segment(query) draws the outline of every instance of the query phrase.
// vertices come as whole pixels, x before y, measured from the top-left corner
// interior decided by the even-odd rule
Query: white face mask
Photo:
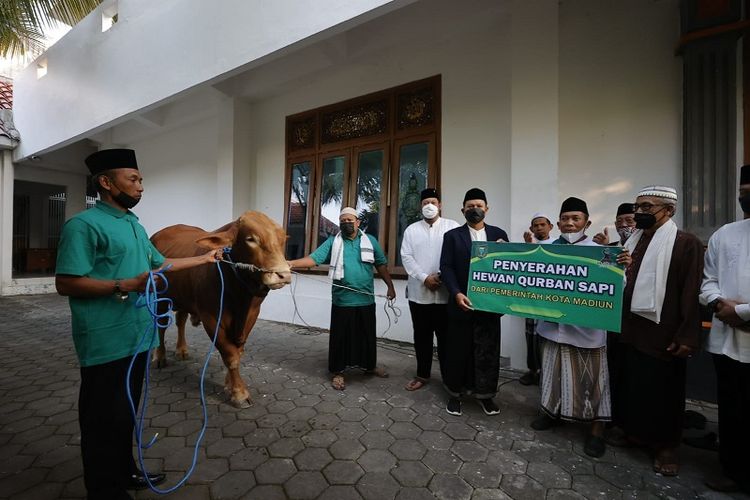
[[[429,220],[433,219],[437,216],[439,212],[439,208],[435,205],[431,203],[429,203],[421,207],[423,208],[421,210],[424,218]]]
[[[584,235],[584,231],[578,231],[580,232],[570,233],[561,233],[561,237],[568,241],[568,242],[572,244],[576,242],[581,239]]]

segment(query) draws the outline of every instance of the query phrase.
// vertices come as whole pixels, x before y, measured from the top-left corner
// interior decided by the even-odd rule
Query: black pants
[[[719,456],[725,475],[739,484],[745,492],[750,493],[750,456],[748,452],[750,448],[750,432],[746,429],[750,419],[750,363],[741,363],[726,356],[713,354],[717,378],[718,413],[719,419]]]
[[[640,351],[629,344],[623,344],[619,346],[621,350],[620,363],[618,367],[618,380],[615,385],[617,402],[613,407],[614,422],[622,428],[626,434],[656,448],[679,446],[682,435],[685,405],[686,359],[674,358],[668,361],[653,357]]]
[[[463,393],[471,394],[478,399],[492,398],[496,395],[499,376],[501,334],[500,329],[500,315],[477,311],[473,311],[450,318],[449,330],[446,336],[445,357],[442,363],[444,377],[444,385],[449,394],[455,397]]]
[[[536,320],[527,318],[525,320],[525,332],[527,352],[527,367],[530,372],[538,372],[541,368],[541,351],[539,337],[535,332]]]
[[[442,365],[445,333],[448,327],[447,309],[445,304],[420,304],[409,300],[409,306],[412,318],[414,337],[414,346],[417,363],[417,376],[423,379],[430,379],[433,356],[433,333],[437,339],[437,345],[438,359],[441,365],[441,375],[443,374]]]
[[[90,500],[119,499],[131,498],[126,491],[127,479],[137,471],[132,452],[134,423],[126,393],[126,375],[132,357],[127,357],[103,364],[81,368],[81,383],[79,395],[79,420],[81,432],[81,450],[84,472],[84,481]],[[131,392],[136,410],[140,401],[147,351],[138,355],[131,374]]]

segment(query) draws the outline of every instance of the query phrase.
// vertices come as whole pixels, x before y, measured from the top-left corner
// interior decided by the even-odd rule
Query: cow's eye
[[[253,236],[249,236],[247,237],[246,238],[246,242],[253,244],[257,244],[257,238]]]

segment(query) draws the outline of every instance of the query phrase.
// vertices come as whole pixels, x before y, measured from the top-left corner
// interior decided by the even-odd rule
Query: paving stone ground
[[[515,372],[503,371],[498,399],[503,413],[494,417],[485,416],[477,405],[465,402],[463,417],[450,416],[444,411],[445,394],[436,381],[411,394],[402,388],[414,372],[415,362],[408,347],[384,342],[379,348],[379,362],[389,368],[390,379],[352,375],[344,392],[331,389],[326,371],[327,334],[314,335],[293,325],[260,321],[249,339],[241,371],[251,388],[254,405],[242,410],[228,405],[222,392],[224,370],[217,353],[212,356],[206,382],[208,425],[195,472],[182,488],[168,496],[177,499],[429,499],[639,499],[746,498],[709,492],[703,485],[704,475],[718,472],[716,453],[683,447],[681,474],[669,479],[652,472],[650,459],[642,449],[609,449],[601,459],[591,459],[581,451],[585,428],[571,424],[543,432],[535,432],[528,426],[538,410],[537,388],[520,386]],[[71,342],[67,301],[56,295],[0,297],[0,499],[84,498],[77,417],[78,366]],[[174,331],[167,341],[171,364],[162,370],[152,370],[146,436],[159,432],[157,443],[145,452],[148,468],[166,471],[169,486],[179,481],[189,465],[202,418],[198,377],[210,343],[204,332],[194,328],[187,331],[193,357],[181,363],[173,359]],[[134,493],[138,499],[160,496],[147,490]],[[709,420],[715,421],[715,411],[707,409]]]

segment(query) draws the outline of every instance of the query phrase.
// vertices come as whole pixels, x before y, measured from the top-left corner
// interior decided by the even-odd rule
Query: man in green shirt
[[[108,149],[93,154],[85,159],[100,197],[95,207],[75,215],[63,226],[56,265],[56,289],[61,295],[68,296],[71,310],[73,339],[81,367],[81,383],[79,395],[79,417],[84,478],[89,499],[131,499],[126,490],[148,487],[146,479],[136,466],[132,453],[134,423],[126,393],[126,374],[133,356],[137,354],[132,371],[130,388],[135,408],[139,403],[148,349],[159,344],[155,336],[151,336],[151,318],[146,308],[135,308],[136,293],[144,290],[150,271],[170,265],[172,271],[214,262],[221,258],[221,250],[212,250],[203,255],[184,259],[165,259],[151,243],[144,229],[130,210],[140,200],[143,189],[134,151],[126,149]],[[148,474],[152,484],[159,484],[165,480],[164,474]]]
[[[376,367],[376,325],[373,268],[377,270],[387,287],[387,299],[394,299],[396,295],[392,281],[387,269],[387,260],[376,239],[360,230],[360,222],[354,209],[346,206],[341,212],[339,219],[341,232],[335,236],[330,237],[310,255],[289,262],[290,268],[308,268],[330,262],[329,275],[333,280],[331,317],[329,343],[329,371],[333,374],[332,387],[342,391],[345,387],[343,372],[348,368],[359,367],[370,373],[383,377],[388,376],[384,369]]]

